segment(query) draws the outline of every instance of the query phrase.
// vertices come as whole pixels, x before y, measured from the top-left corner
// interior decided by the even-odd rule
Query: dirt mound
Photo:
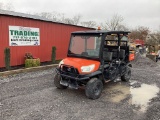
[[[135,57],[135,60],[131,62],[134,68],[143,68],[150,67],[154,67],[158,66],[157,63],[146,57],[141,55],[140,53],[137,53]]]

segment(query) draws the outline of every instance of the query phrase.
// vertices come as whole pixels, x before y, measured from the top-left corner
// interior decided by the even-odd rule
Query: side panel
[[[135,54],[134,53],[130,53],[129,56],[129,61],[133,61],[135,58]]]
[[[33,56],[40,58],[41,62],[50,61],[51,61],[51,58],[52,46],[56,46],[56,59],[61,59],[65,58],[67,54],[68,46],[70,38],[70,33],[74,31],[90,30],[92,29],[87,28],[69,25],[55,23],[42,21],[30,19],[22,18],[18,17],[6,16],[0,16],[0,29],[1,27],[0,34],[0,67],[4,67],[5,66],[4,61],[4,50],[7,46],[8,47],[11,49],[11,66],[19,65],[24,64],[24,56],[26,52],[29,52],[33,54]],[[39,28],[40,32],[40,46],[9,46],[9,27],[10,25],[15,26],[31,27],[35,28]]]

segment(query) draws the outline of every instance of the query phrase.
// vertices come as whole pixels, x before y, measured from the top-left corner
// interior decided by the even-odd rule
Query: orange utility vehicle
[[[130,58],[128,42],[128,31],[108,31],[97,30],[93,31],[86,31],[72,32],[68,51],[67,58],[63,59],[59,64],[59,65],[56,69],[56,74],[54,78],[54,83],[57,88],[62,89],[66,89],[67,87],[77,89],[80,87],[85,86],[85,93],[87,97],[91,99],[95,99],[99,98],[103,89],[104,82],[105,83],[106,83],[110,81],[116,81],[116,79],[120,76],[122,81],[129,81],[129,80],[131,76],[131,71],[130,67],[133,67],[130,63]]]

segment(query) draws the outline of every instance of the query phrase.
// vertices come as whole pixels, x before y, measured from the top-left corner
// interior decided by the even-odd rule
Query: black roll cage
[[[124,31],[100,31],[102,30],[98,31],[99,30],[95,31],[97,30],[93,31],[88,31],[84,32],[86,31],[75,32],[71,33],[71,35],[68,49],[67,57],[73,57],[82,58],[96,60],[101,62],[102,64],[103,58],[103,54],[100,53],[103,53],[104,49],[104,42],[107,41],[118,41],[117,51],[118,49],[117,56],[118,61],[120,56],[120,52],[121,44],[120,46],[121,42],[125,42],[126,42],[126,51],[127,49],[127,45],[128,41],[123,41],[123,40],[121,41],[121,39],[120,35],[129,35],[127,34],[131,32],[127,31],[126,32]],[[83,36],[88,35],[88,36],[91,35],[95,35],[95,36],[97,35],[102,36],[101,39],[101,43],[99,53],[99,57],[93,58],[81,56],[80,57],[78,56],[74,56],[73,54],[73,56],[69,54],[68,53],[69,53],[69,49],[71,44],[71,40],[72,36],[76,36],[74,35],[85,35]],[[118,40],[105,40],[105,39],[107,35],[111,35],[112,34],[117,34],[118,38]]]

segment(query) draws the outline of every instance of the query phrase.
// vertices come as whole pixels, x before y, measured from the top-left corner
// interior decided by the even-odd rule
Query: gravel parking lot
[[[157,65],[146,64],[146,61],[139,60],[140,62],[134,61],[132,71],[132,77],[129,83],[121,82],[122,81],[117,82],[107,83],[104,87],[104,89],[100,98],[96,100],[91,100],[86,97],[83,89],[74,90],[70,89],[62,90],[56,89],[53,83],[53,78],[55,73],[53,69],[44,70],[35,72],[23,73],[14,75],[7,77],[4,76],[0,78],[0,120],[160,120],[160,67],[157,63]]]

